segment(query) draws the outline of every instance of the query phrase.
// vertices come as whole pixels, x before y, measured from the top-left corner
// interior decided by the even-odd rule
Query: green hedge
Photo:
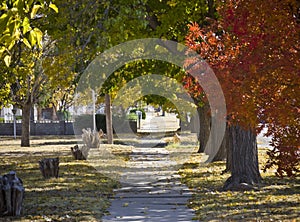
[[[135,114],[137,120],[136,110],[137,111],[141,111],[142,113],[142,119],[145,119],[146,118],[146,114],[144,110],[145,109],[139,108],[135,109],[133,109],[129,111],[129,115],[134,114]],[[127,118],[129,119],[128,116]]]
[[[75,134],[81,134],[83,128],[91,128],[91,129],[93,128],[93,124],[92,115],[87,114],[83,114],[85,115],[76,116],[74,120],[75,120],[75,121],[74,125],[73,123],[74,129]]]
[[[71,120],[71,113],[68,111],[59,111],[56,113],[59,120],[64,120],[68,121]]]
[[[125,119],[121,117],[113,116],[113,121],[114,133],[116,132],[114,131],[121,132],[130,132],[130,129],[128,129],[128,124],[133,132],[137,132],[136,123],[136,121],[128,120]],[[86,115],[82,115],[75,117],[75,125],[77,129],[74,129],[78,135],[79,134],[83,128],[93,128],[93,124],[92,115],[88,114],[84,114]],[[96,117],[96,127],[99,132],[101,128],[105,134],[106,132],[106,118],[104,114],[96,114],[95,119]]]

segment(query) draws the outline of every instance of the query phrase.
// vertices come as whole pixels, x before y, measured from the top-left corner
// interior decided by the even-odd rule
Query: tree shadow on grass
[[[189,163],[184,165],[184,167],[181,171],[182,181],[192,188],[196,190],[195,194],[193,196],[189,201],[190,202],[189,207],[195,209],[197,220],[202,221],[208,221],[212,220],[223,221],[240,221],[244,220],[251,221],[263,220],[261,221],[280,220],[294,220],[299,218],[300,206],[299,207],[300,197],[300,191],[299,178],[289,179],[283,179],[268,175],[263,175],[264,179],[259,191],[246,191],[242,192],[222,191],[222,187],[229,174],[220,175],[225,166],[225,162],[211,163],[205,166],[199,165],[196,169],[193,160]]]
[[[17,156],[13,158],[10,156],[4,156],[3,160],[0,164],[1,172],[13,170],[17,172],[17,176],[22,179],[25,190],[25,196],[23,204],[23,216],[16,218],[9,217],[4,220],[16,220],[16,219],[33,221],[86,221],[95,220],[99,221],[109,205],[109,198],[113,193],[113,188],[118,187],[118,183],[103,175],[98,172],[85,161],[76,161],[70,156],[60,156],[60,161],[59,178],[52,178],[47,180],[43,178],[38,166],[38,161],[46,155],[40,156],[40,153],[36,153],[28,158],[28,156]],[[45,156],[49,158],[54,156]]]
[[[75,141],[54,141],[46,142],[42,142],[36,145],[42,146],[55,145],[74,145],[78,144],[77,141],[73,140]]]

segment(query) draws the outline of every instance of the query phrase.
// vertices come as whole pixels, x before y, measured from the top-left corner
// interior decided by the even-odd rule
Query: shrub
[[[142,119],[145,119],[146,118],[146,114],[144,110],[145,109],[139,108],[135,109],[133,109],[129,111],[129,115],[134,114],[135,114],[137,120],[136,110],[137,111],[141,111],[142,113]]]
[[[299,138],[300,140],[299,131],[299,127],[287,126],[289,127],[284,127],[280,129],[277,129],[276,134],[274,134],[271,144],[273,147],[273,149],[267,152],[269,159],[263,171],[274,166],[277,168],[276,175],[280,177],[286,176],[290,177],[294,177],[298,175],[300,171],[299,167],[300,163],[300,153]],[[293,136],[297,134],[299,136]]]

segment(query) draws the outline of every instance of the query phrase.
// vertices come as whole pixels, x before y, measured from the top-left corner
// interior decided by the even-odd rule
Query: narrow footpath
[[[109,209],[108,208],[109,214],[102,218],[104,222],[115,221],[130,221],[140,222],[149,221],[158,222],[193,221],[194,211],[190,209],[186,206],[192,193],[186,186],[180,183],[180,176],[177,174],[176,167],[172,167],[177,163],[170,160],[168,151],[163,148],[151,148],[142,146],[134,148],[128,163],[128,170],[122,174],[121,181],[122,187],[114,191],[116,193]]]

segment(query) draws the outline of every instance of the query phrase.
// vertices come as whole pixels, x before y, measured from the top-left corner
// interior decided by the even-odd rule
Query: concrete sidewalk
[[[146,114],[146,118],[145,120],[141,119],[141,128],[137,130],[139,131],[137,132],[142,133],[149,132],[147,133],[169,132],[173,132],[177,131],[180,126],[179,124],[180,120],[176,117],[176,114],[172,113],[165,113],[165,116],[158,115],[155,113],[151,112],[147,112]]]
[[[115,190],[116,194],[112,201],[111,206],[108,210],[110,214],[102,218],[104,222],[115,221],[133,221],[137,222],[148,221],[158,222],[193,221],[194,211],[188,208],[186,205],[192,193],[188,188],[180,183],[180,177],[176,172],[176,162],[170,160],[167,149],[161,148],[150,148],[140,147],[138,148],[134,148],[129,165],[129,170],[123,173],[121,180],[122,182],[122,188]]]

